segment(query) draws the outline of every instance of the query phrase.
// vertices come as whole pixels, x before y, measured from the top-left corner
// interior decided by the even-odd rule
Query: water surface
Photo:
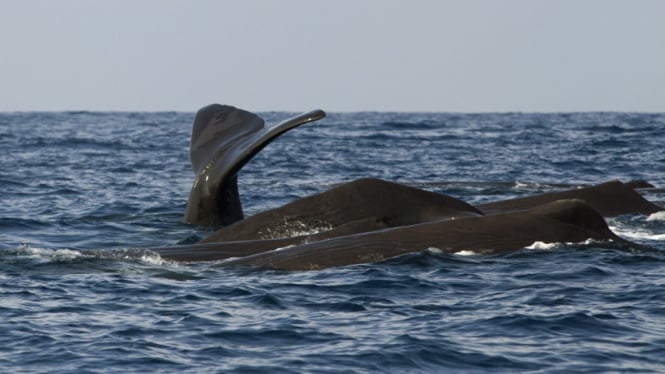
[[[492,256],[465,256],[426,251],[375,263],[308,272],[289,272],[244,268],[218,269],[206,263],[184,264],[165,261],[142,248],[196,242],[211,230],[180,223],[193,177],[187,156],[192,113],[34,113],[0,113],[0,369],[12,372],[391,372],[490,371],[509,372],[602,371],[653,372],[665,369],[665,214],[620,216],[608,223],[621,236],[652,247],[653,251],[630,253],[594,247],[593,243],[538,245],[509,254]],[[360,177],[376,177],[413,185],[477,203],[608,181],[642,179],[665,188],[665,114],[623,113],[484,114],[398,113],[331,113],[327,119],[293,130],[269,145],[240,174],[240,189],[246,213],[252,214]],[[643,191],[646,198],[664,206],[665,193]],[[288,113],[263,113],[269,122],[284,119]]]

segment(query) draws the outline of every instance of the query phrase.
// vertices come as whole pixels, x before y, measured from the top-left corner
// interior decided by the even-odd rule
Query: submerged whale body
[[[204,261],[231,259],[218,265],[220,266],[248,265],[288,270],[310,270],[378,261],[413,252],[418,252],[432,248],[452,254],[466,249],[481,254],[489,254],[517,250],[538,242],[561,242],[576,243],[591,239],[613,246],[631,247],[631,243],[615,235],[607,226],[602,216],[585,201],[577,199],[555,201],[529,210],[485,216],[469,216],[458,219],[447,219],[335,237],[329,239],[298,243],[297,238],[286,238],[222,242],[156,249],[162,257],[180,261]]]
[[[477,253],[493,253],[521,249],[535,242],[580,242],[590,239],[627,247],[635,245],[615,235],[602,218],[631,213],[649,214],[662,209],[643,198],[635,189],[649,184],[613,181],[588,187],[481,204],[474,206],[452,197],[373,178],[364,178],[337,186],[325,192],[296,200],[281,207],[244,218],[238,192],[237,172],[256,154],[279,135],[302,124],[324,118],[325,112],[318,110],[305,113],[268,128],[258,115],[232,107],[215,104],[201,109],[196,115],[193,126],[190,155],[196,178],[191,190],[184,221],[188,223],[223,227],[197,244],[153,249],[164,258],[180,261],[206,261],[230,259],[219,266],[246,265],[293,270],[307,270],[377,261],[404,254],[433,248],[452,253],[463,250],[471,250]]]
[[[589,239],[600,241],[610,241],[622,245],[630,245],[610,231],[598,212],[580,199],[560,200],[525,211],[495,215],[429,222],[379,231],[373,231],[294,246],[277,251],[264,252],[229,261],[222,266],[249,265],[288,270],[313,270],[339,266],[378,261],[408,253],[422,251],[431,248],[450,253],[454,253],[464,250],[470,250],[476,253],[489,254],[518,250],[539,241],[546,242],[582,242]]]

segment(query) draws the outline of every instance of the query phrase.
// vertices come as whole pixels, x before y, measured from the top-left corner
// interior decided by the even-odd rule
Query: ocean
[[[665,213],[626,215],[606,220],[617,234],[653,250],[634,252],[597,248],[591,243],[547,243],[500,255],[446,254],[428,250],[379,262],[307,272],[294,272],[249,268],[220,268],[211,263],[175,263],[143,248],[195,243],[213,230],[181,223],[194,174],[189,163],[189,140],[193,113],[73,112],[24,112],[0,114],[0,371],[9,373],[204,372],[280,373],[459,372],[665,372]],[[361,177],[376,177],[454,196],[473,204],[611,181],[645,180],[658,187],[665,187],[665,113],[359,113],[330,113],[326,119],[292,130],[271,143],[239,173],[239,190],[247,216]],[[664,190],[643,189],[644,198],[665,207]],[[294,113],[260,113],[271,124]]]

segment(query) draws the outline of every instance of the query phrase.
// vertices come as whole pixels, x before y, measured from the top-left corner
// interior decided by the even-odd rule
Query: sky
[[[132,111],[194,111],[213,102],[228,104],[254,111],[303,111],[318,108],[330,111],[537,112],[582,111],[624,111],[665,112],[665,0],[342,0],[326,1],[304,0],[110,0],[0,0],[0,111],[50,111],[75,110]]]

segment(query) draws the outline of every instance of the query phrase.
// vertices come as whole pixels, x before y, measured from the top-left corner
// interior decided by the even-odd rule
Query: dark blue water
[[[209,264],[177,264],[136,248],[191,243],[209,234],[208,229],[180,224],[193,176],[187,156],[192,113],[105,113],[73,112],[65,113],[0,113],[0,372],[471,372],[559,372],[582,371],[656,372],[665,370],[665,214],[625,215],[608,221],[618,234],[654,248],[651,252],[632,253],[596,248],[591,244],[549,244],[497,256],[468,256],[423,252],[375,263],[310,272],[210,268]],[[601,113],[549,114],[488,114],[352,113],[329,115],[328,119],[296,129],[271,144],[241,172],[240,190],[248,215],[324,190],[337,183],[370,176],[411,184],[476,203],[610,180],[643,179],[665,188],[665,114]],[[645,198],[665,206],[665,193],[644,191]],[[269,122],[285,118],[285,113],[264,113]]]

